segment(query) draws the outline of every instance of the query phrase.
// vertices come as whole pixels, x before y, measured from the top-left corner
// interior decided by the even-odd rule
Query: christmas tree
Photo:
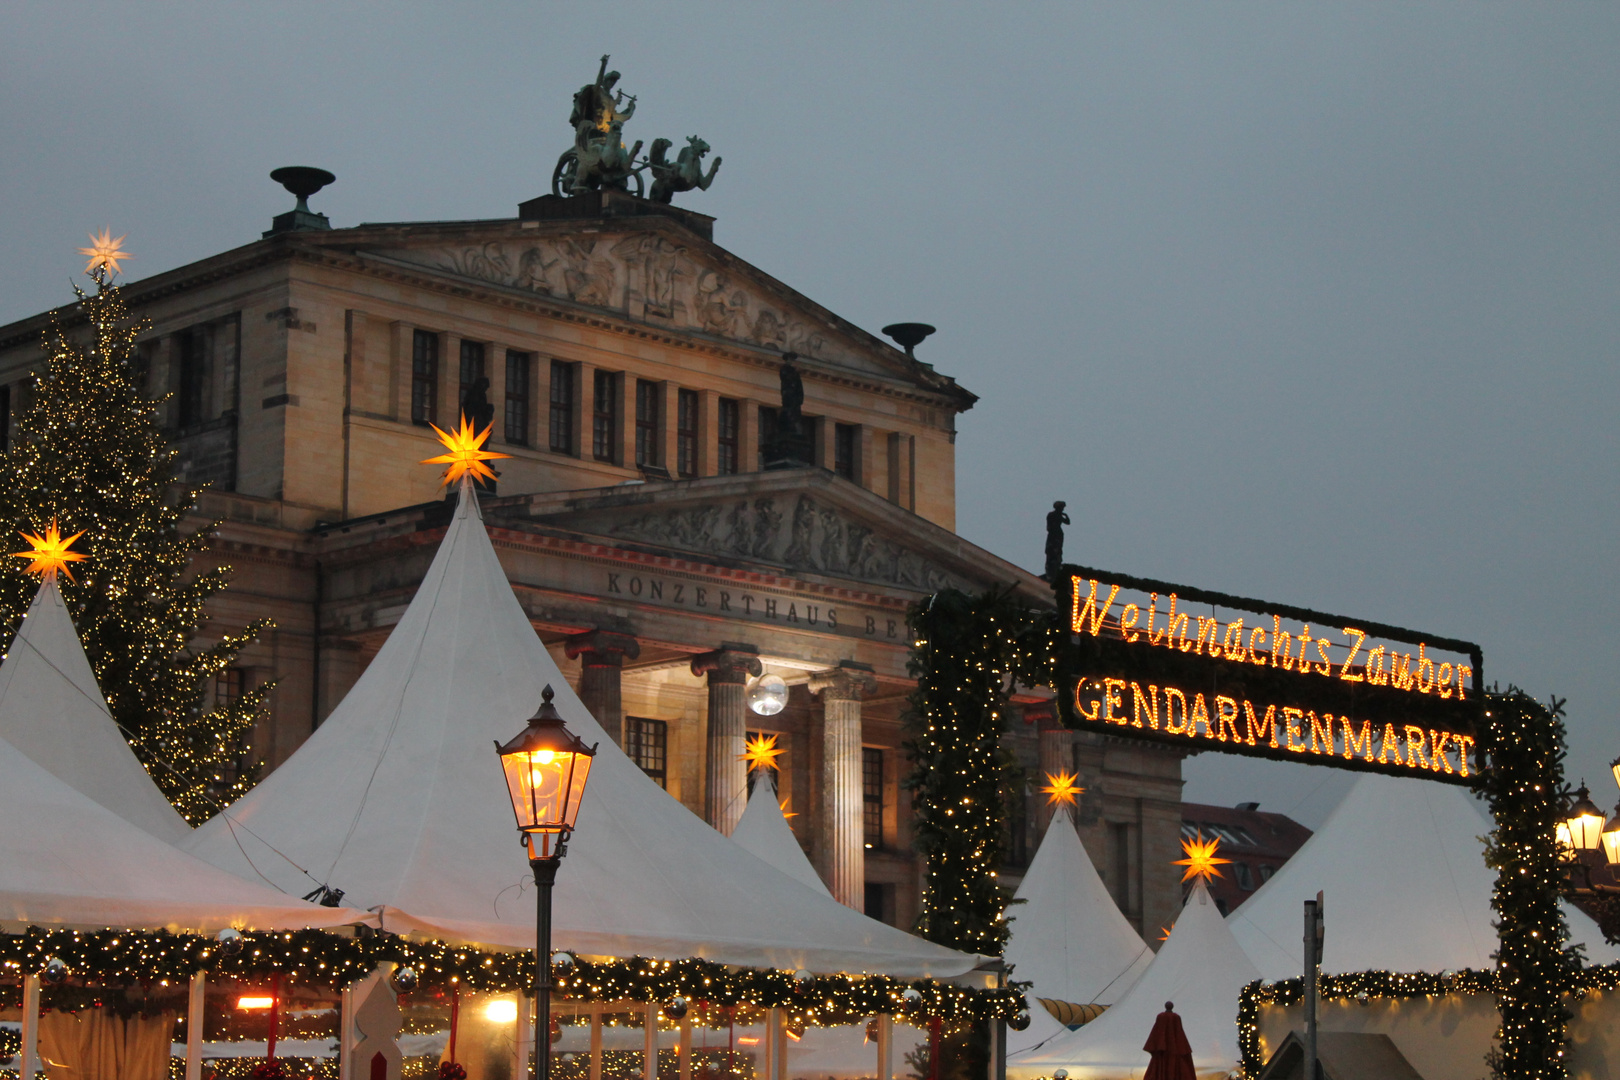
[[[113,717],[160,788],[186,820],[199,824],[251,787],[258,769],[247,739],[271,684],[217,700],[211,687],[242,649],[272,624],[263,619],[202,649],[194,644],[208,600],[228,584],[229,566],[186,576],[191,557],[206,550],[217,522],[188,528],[197,492],[175,485],[174,454],[159,428],[156,400],[146,394],[135,337],[145,328],[131,319],[112,280],[125,253],[105,234],[87,250],[94,293],[76,288],[80,303],[71,329],[56,312],[44,337],[44,363],[31,381],[30,398],[17,417],[14,440],[0,459],[0,532],[41,534],[54,524],[64,537],[83,532],[73,549],[89,557],[72,568],[77,581],[61,581],[62,593]],[[19,559],[0,559],[0,632],[8,646],[38,585]]]

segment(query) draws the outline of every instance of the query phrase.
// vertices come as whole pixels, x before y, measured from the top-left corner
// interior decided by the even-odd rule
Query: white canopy
[[[111,716],[54,579],[45,581],[39,588],[0,668],[0,736],[56,777],[129,822],[172,844],[180,843],[193,832],[160,791],[137,758]]]
[[[1266,884],[1231,915],[1232,931],[1268,981],[1299,976],[1302,966],[1301,902],[1323,891],[1325,908],[1324,972],[1335,973],[1376,970],[1439,972],[1467,968],[1490,969],[1497,939],[1490,902],[1496,872],[1484,863],[1482,837],[1491,827],[1468,792],[1458,787],[1424,780],[1364,774],[1320,829]],[[1565,906],[1573,941],[1586,943],[1586,960],[1602,965],[1620,958],[1588,916]]]
[[[1140,1077],[1150,1058],[1142,1048],[1164,1003],[1173,1001],[1191,1045],[1198,1074],[1225,1075],[1239,1065],[1236,1019],[1240,990],[1258,976],[1201,882],[1193,889],[1168,939],[1130,991],[1099,1018],[1074,1031],[1055,1037],[1033,1051],[1009,1055],[1006,1075],[1014,1080],[1052,1075],[1056,1069],[1065,1068],[1072,1080],[1106,1080]]]
[[[1119,910],[1082,845],[1066,807],[1059,810],[1053,818],[1015,896],[1025,902],[1009,907],[1011,936],[1003,957],[1013,968],[1012,979],[1035,984],[1027,996],[1051,998],[1071,1002],[1110,1005],[1121,999],[1147,968],[1154,955]]]
[[[535,895],[492,742],[513,737],[538,706],[542,686],[554,687],[557,707],[577,735],[600,746],[555,893],[555,945],[594,955],[696,956],[747,966],[949,977],[971,969],[979,958],[938,947],[856,913],[755,858],[686,810],[632,763],[588,714],[535,634],[505,577],[472,498],[465,491],[444,540],[408,609],[350,694],[292,757],[223,815],[198,828],[189,848],[218,866],[296,886],[303,880],[286,859],[294,860],[357,904],[380,911],[389,930],[512,948],[533,947]]]
[[[830,898],[831,894],[795,838],[775,797],[774,789],[769,777],[762,774],[755,779],[754,790],[730,838],[752,854],[806,886]]]
[[[5,740],[0,739],[0,813],[7,825],[0,833],[0,918],[11,928],[21,925],[74,928],[162,929],[207,933],[223,928],[292,929],[377,921],[366,912],[317,906],[220,870],[161,841],[58,779]]]

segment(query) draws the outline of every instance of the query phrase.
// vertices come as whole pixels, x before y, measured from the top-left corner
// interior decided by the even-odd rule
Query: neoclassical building
[[[224,695],[274,679],[272,700],[249,752],[273,767],[291,754],[353,684],[410,600],[449,518],[436,469],[418,463],[439,451],[430,423],[454,424],[464,403],[491,408],[500,479],[481,506],[498,553],[528,614],[595,715],[649,775],[723,832],[741,815],[749,782],[740,759],[745,733],[775,733],[786,750],[777,787],[797,835],[839,899],[902,926],[916,914],[920,865],[911,848],[901,717],[908,692],[906,607],[941,587],[1013,587],[1031,598],[1050,597],[1042,580],[956,536],[954,432],[976,396],[920,359],[850,323],[713,242],[713,218],[619,193],[531,199],[510,219],[331,227],[305,210],[281,215],[262,239],[126,286],[127,301],[150,325],[141,353],[187,481],[208,486],[201,510],[222,522],[212,554],[236,575],[210,615],[224,628],[269,615],[276,625],[214,689]],[[1063,732],[1033,694],[1009,741],[1027,780],[1009,795],[1013,881],[1045,824],[1038,772],[1077,769],[1086,788],[1079,817],[1087,848],[1130,919],[1152,940],[1179,908],[1180,758],[1173,751]],[[798,354],[808,462],[767,470],[781,403],[780,372],[785,352]],[[0,327],[0,378],[11,410],[25,407],[44,315]],[[749,710],[745,688],[764,672],[790,685],[787,707],[768,717]],[[1031,508],[1033,545],[1042,508]]]

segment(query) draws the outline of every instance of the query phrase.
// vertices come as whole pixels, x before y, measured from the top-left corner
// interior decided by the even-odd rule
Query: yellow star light
[[[42,537],[25,532],[21,534],[31,545],[30,551],[11,553],[13,557],[31,559],[27,572],[40,574],[44,580],[55,580],[58,571],[66,573],[70,581],[74,580],[67,563],[86,560],[88,555],[67,550],[83,533],[82,531],[64,539],[59,532],[57,523],[54,518]]]
[[[1161,926],[1161,933],[1159,939],[1162,942],[1168,941],[1171,935],[1173,927],[1173,923],[1172,926]]]
[[[791,803],[791,797],[782,801],[779,805],[785,819],[790,819],[798,815],[788,809]]]
[[[1186,858],[1175,861],[1173,865],[1186,866],[1183,877],[1184,882],[1200,876],[1208,881],[1221,876],[1221,872],[1215,867],[1219,864],[1228,864],[1232,860],[1217,857],[1219,839],[1215,837],[1205,842],[1200,831],[1196,839],[1181,841]]]
[[[1077,783],[1078,776],[1061,770],[1058,774],[1045,773],[1049,786],[1040,789],[1043,794],[1047,794],[1049,805],[1065,804],[1071,806],[1075,806],[1077,796],[1084,793],[1085,789]]]
[[[483,462],[511,457],[505,454],[480,449],[491,434],[492,424],[477,434],[469,421],[463,414],[459,430],[448,432],[430,424],[449,453],[425,459],[422,463],[444,464],[448,466],[442,479],[443,484],[450,484],[465,475],[494,481],[497,475]]]
[[[105,268],[115,274],[120,271],[119,260],[134,258],[131,254],[120,249],[125,236],[121,236],[115,239],[110,236],[110,229],[104,228],[99,236],[93,233],[88,234],[92,246],[79,249],[79,253],[90,257],[84,273],[89,274],[93,273],[99,268]]]
[[[738,756],[738,760],[748,762],[748,772],[761,768],[778,769],[775,759],[785,753],[785,749],[776,746],[778,736],[774,735],[762,735],[746,742],[744,754]]]

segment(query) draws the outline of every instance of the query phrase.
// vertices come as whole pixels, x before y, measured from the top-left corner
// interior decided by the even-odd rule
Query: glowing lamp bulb
[[[552,764],[556,756],[555,751],[549,750],[541,750],[534,756],[540,765],[548,765]]]
[[[240,996],[236,1005],[239,1010],[258,1010],[271,1008],[275,1000],[269,996]]]
[[[502,998],[490,1001],[485,1007],[485,1016],[490,1022],[503,1024],[516,1022],[518,1012],[518,1007],[515,1000]]]

